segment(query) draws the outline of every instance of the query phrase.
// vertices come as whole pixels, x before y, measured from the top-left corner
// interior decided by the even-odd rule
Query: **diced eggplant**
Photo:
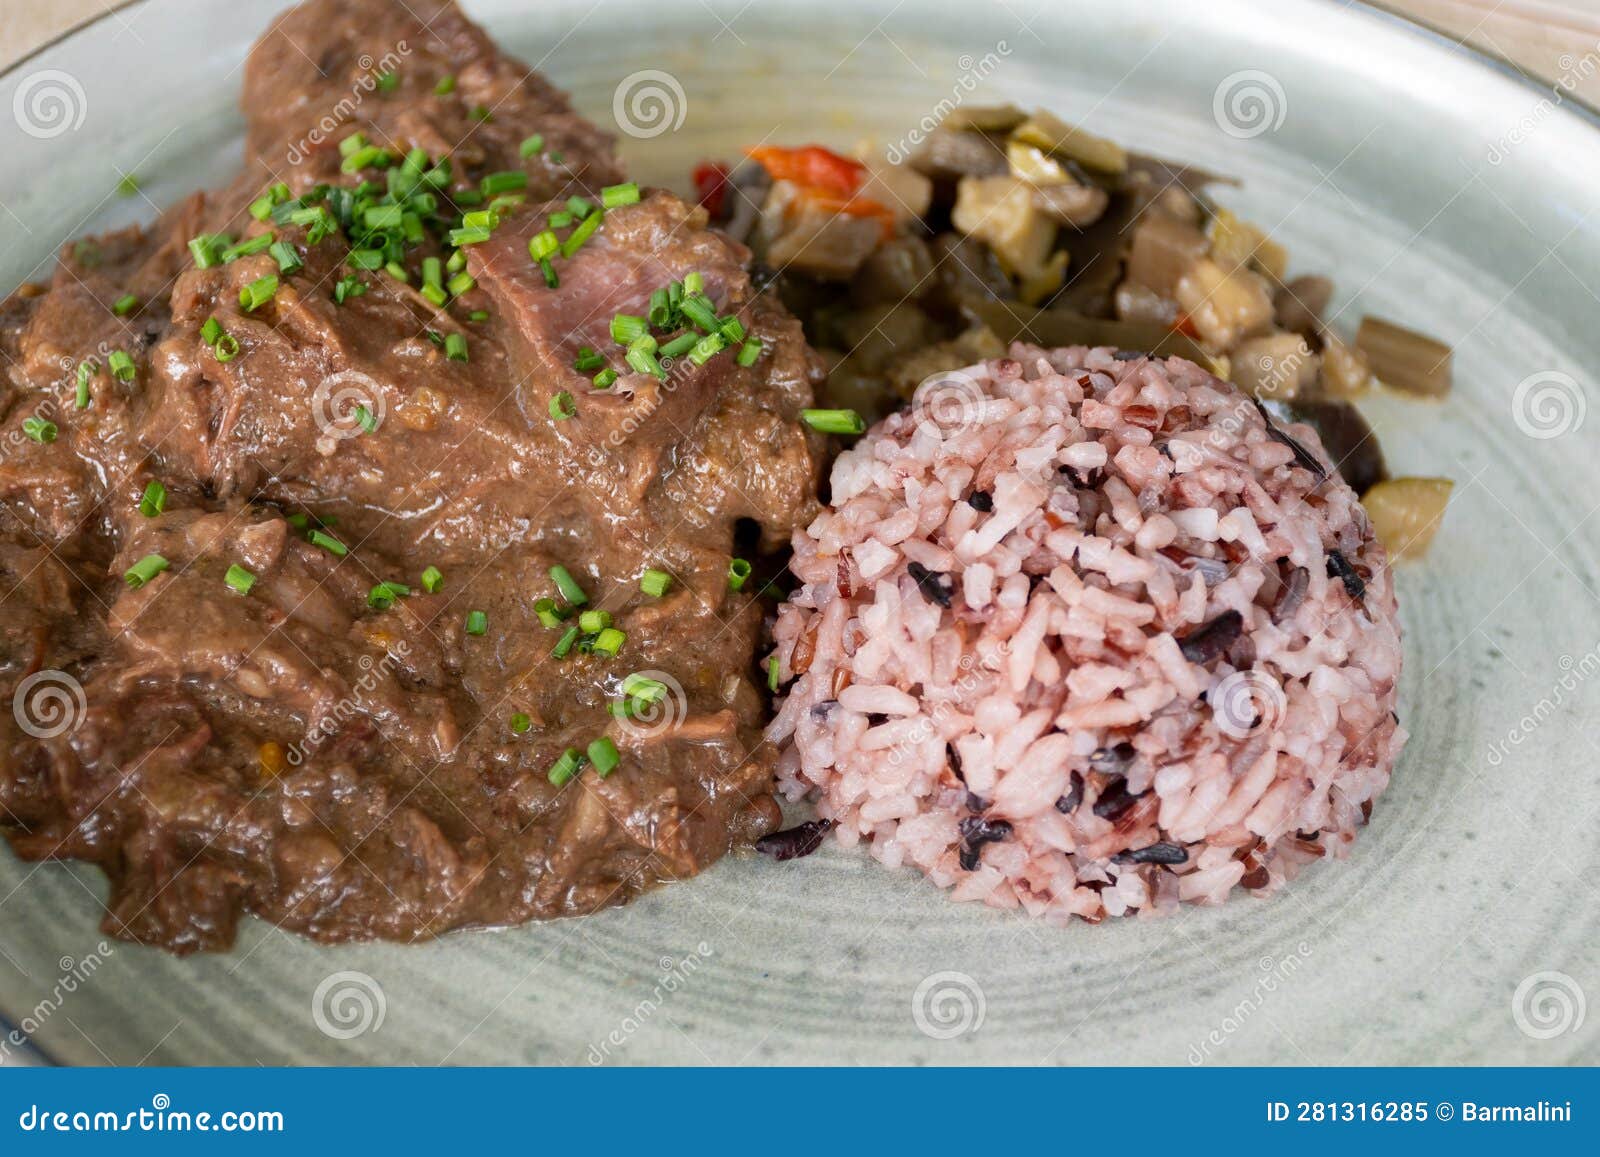
[[[1274,399],[1292,400],[1311,389],[1317,380],[1320,360],[1299,334],[1279,332],[1245,340],[1230,352],[1230,380],[1248,393],[1263,401]]]
[[[1179,280],[1175,294],[1178,304],[1204,341],[1220,349],[1229,349],[1243,338],[1260,331],[1271,324],[1273,313],[1271,293],[1264,279],[1244,268],[1228,273],[1215,262],[1208,258],[1196,261]]]
[[[1433,399],[1444,398],[1451,389],[1451,347],[1415,331],[1369,315],[1362,320],[1356,339],[1356,347],[1365,354],[1376,377],[1387,386],[1412,395]]]
[[[1048,112],[1038,111],[1011,131],[1012,138],[1100,172],[1119,174],[1126,172],[1129,159],[1124,149],[1114,142],[1088,133],[1082,129],[1066,123]]]
[[[1056,237],[1057,225],[1034,205],[1031,184],[1011,176],[996,177],[967,177],[960,180],[952,220],[958,230],[989,245],[1000,259],[1013,273],[1025,275],[1039,271],[1048,259]]]
[[[1452,480],[1432,477],[1400,477],[1381,482],[1365,492],[1362,500],[1378,538],[1392,558],[1417,557],[1426,551],[1437,532],[1453,487]]]

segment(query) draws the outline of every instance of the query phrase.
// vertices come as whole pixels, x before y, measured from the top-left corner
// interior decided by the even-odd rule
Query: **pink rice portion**
[[[918,868],[953,895],[1056,920],[1170,912],[1181,902],[1219,903],[1236,887],[1266,895],[1323,855],[1344,856],[1386,784],[1405,737],[1393,713],[1402,654],[1390,570],[1355,494],[1332,469],[1311,471],[1240,391],[1183,359],[1115,358],[1111,349],[1044,349],[1018,344],[1008,357],[925,382],[912,408],[881,421],[835,463],[829,509],[795,537],[792,569],[802,585],[778,614],[775,655],[787,687],[767,736],[780,746],[779,784],[792,800],[810,795],[844,844],[864,841],[883,864]],[[1328,458],[1309,426],[1280,429],[1323,464]]]

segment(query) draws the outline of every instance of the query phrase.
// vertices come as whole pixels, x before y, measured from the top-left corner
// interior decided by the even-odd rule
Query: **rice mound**
[[[1385,785],[1405,737],[1393,712],[1402,652],[1390,571],[1356,495],[1336,474],[1309,426],[1275,424],[1255,402],[1190,362],[1078,347],[1052,350],[1017,344],[1009,357],[927,380],[908,410],[884,419],[835,462],[829,508],[795,537],[791,568],[802,584],[777,615],[775,661],[788,686],[767,736],[780,746],[779,783],[791,800],[809,795],[846,845],[865,840],[883,864],[915,866],[955,896],[1058,920],[1170,912],[1181,902],[1220,903],[1235,886],[1266,895],[1323,855],[1344,856]]]

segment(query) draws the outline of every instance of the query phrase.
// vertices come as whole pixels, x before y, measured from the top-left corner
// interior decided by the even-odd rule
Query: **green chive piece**
[[[91,402],[91,397],[89,385],[89,376],[82,372],[87,364],[81,362],[75,388],[75,409],[84,410],[88,408]]]
[[[136,174],[130,173],[123,176],[119,181],[116,188],[118,195],[125,197],[129,197],[138,193],[140,189],[140,179]]]
[[[446,284],[446,288],[452,296],[460,296],[475,288],[477,283],[470,273],[463,271],[453,275]]]
[[[436,593],[441,589],[443,582],[443,573],[437,568],[430,565],[421,574],[421,585],[426,593]]]
[[[522,141],[519,146],[519,154],[524,159],[542,152],[544,147],[544,137],[540,134],[533,134]]]
[[[309,541],[314,545],[329,552],[337,557],[345,557],[348,553],[348,549],[341,541],[319,529],[312,529],[307,536]]]
[[[354,275],[347,275],[336,284],[333,295],[335,302],[341,305],[349,298],[363,296],[367,291],[367,285],[359,278]]]
[[[559,277],[550,260],[546,258],[539,261],[541,272],[548,288],[554,289],[559,287]]]
[[[222,335],[223,331],[221,323],[213,316],[208,318],[201,328],[200,335],[205,343],[209,346],[213,346]]]
[[[249,212],[256,221],[267,221],[272,215],[272,210],[277,206],[272,193],[268,191],[249,204]]]
[[[607,368],[595,376],[593,380],[594,388],[602,390],[610,388],[618,379],[619,375],[615,369]]]
[[[866,428],[865,420],[855,411],[848,409],[806,409],[801,412],[802,420],[813,429],[823,433],[845,435],[860,435]]]
[[[347,257],[348,263],[355,269],[367,271],[373,271],[383,268],[386,262],[384,253],[381,249],[365,248],[351,249]]]
[[[567,391],[561,391],[550,399],[548,407],[549,417],[554,421],[564,421],[575,417],[577,412],[575,401],[572,394]]]
[[[469,358],[466,338],[461,333],[452,333],[446,336],[444,348],[448,359],[461,362],[467,362]]]
[[[363,221],[368,230],[379,230],[399,227],[402,223],[404,209],[399,205],[380,205],[366,208],[363,213]]]
[[[667,572],[652,568],[645,571],[640,580],[640,588],[643,593],[654,598],[661,598],[671,586],[672,576]]]
[[[411,594],[410,588],[404,584],[386,581],[378,583],[370,589],[367,599],[368,606],[380,610],[389,609],[397,598]]]
[[[436,96],[446,96],[451,94],[455,91],[456,85],[456,78],[452,75],[444,75],[436,84],[433,91]]]
[[[542,625],[547,628],[552,629],[559,627],[564,623],[566,617],[552,598],[544,597],[537,600],[534,605],[534,610]]]
[[[279,288],[279,278],[273,274],[268,274],[256,280],[242,290],[239,297],[240,303],[246,312],[253,312],[273,299]]]
[[[656,357],[657,345],[654,339],[647,334],[629,343],[625,359],[630,367],[638,372],[651,374],[662,380],[667,379],[667,371],[660,364]]]
[[[719,322],[714,308],[709,298],[702,295],[686,295],[680,307],[682,313],[700,330],[708,333],[717,329]]]
[[[613,618],[609,612],[602,610],[586,610],[580,613],[578,623],[581,631],[586,634],[595,634],[610,626]]]
[[[737,364],[743,367],[748,367],[754,364],[760,357],[765,350],[762,341],[757,338],[750,338],[741,345],[737,358]]]
[[[659,353],[662,358],[677,358],[691,351],[700,339],[698,335],[692,331],[686,331],[660,347]]]
[[[610,332],[612,337],[618,344],[627,345],[645,335],[648,330],[646,319],[635,315],[617,314],[610,321]]]
[[[147,518],[153,518],[159,516],[164,511],[168,492],[164,485],[158,481],[152,480],[147,485],[138,503],[138,509],[141,515]]]
[[[486,227],[465,227],[451,230],[448,236],[450,244],[457,246],[480,244],[489,240],[492,232]]]
[[[125,317],[137,310],[140,304],[140,300],[135,294],[127,294],[115,302],[112,307],[113,312],[116,316]]]
[[[379,90],[384,93],[391,93],[397,89],[399,82],[398,72],[386,71],[376,75],[375,81]]]
[[[221,253],[229,241],[222,235],[201,235],[189,240],[188,247],[197,268],[204,269],[212,267],[221,260]]]
[[[26,436],[37,443],[46,444],[55,442],[58,436],[58,427],[54,422],[36,417],[29,417],[23,421],[22,428]]]
[[[226,364],[238,356],[241,348],[237,338],[230,334],[224,332],[212,348],[217,362]]]
[[[553,231],[547,229],[541,231],[529,239],[528,250],[531,258],[537,261],[546,259],[556,254],[560,248],[560,241]]]
[[[711,333],[700,339],[688,355],[690,361],[697,366],[703,365],[719,352],[725,348],[726,342],[719,333]]]
[[[426,257],[422,263],[422,278],[425,285],[434,286],[443,286],[442,263],[438,257]]]
[[[223,250],[220,257],[224,263],[230,263],[242,257],[256,254],[268,250],[274,242],[274,234],[268,232],[242,241]]]
[[[623,184],[604,187],[601,191],[601,203],[607,210],[637,203],[641,200],[641,193],[637,183],[630,182]]]
[[[469,612],[466,616],[464,629],[468,635],[481,636],[486,635],[487,625],[487,615],[484,611],[475,610]]]
[[[582,606],[588,602],[587,596],[565,566],[557,565],[551,567],[548,572],[562,598],[571,606]]]
[[[159,554],[152,553],[143,557],[124,573],[124,581],[130,589],[138,589],[169,567],[169,561]]]
[[[524,734],[532,728],[532,719],[527,713],[518,712],[512,714],[510,718],[510,729],[515,734]]]
[[[480,104],[473,107],[470,114],[474,120],[480,123],[490,123],[493,119],[493,113],[487,106]]]
[[[781,672],[778,658],[775,654],[767,661],[768,681],[769,692],[778,692],[781,682]]]
[[[581,772],[586,758],[575,748],[567,748],[557,760],[553,763],[548,772],[549,782],[558,787],[563,786]]]
[[[561,638],[551,653],[554,658],[561,659],[566,657],[579,637],[581,632],[574,624]]]
[[[668,694],[669,689],[666,683],[634,671],[625,677],[622,684],[622,691],[625,697],[647,703],[657,702]]]
[[[385,272],[393,278],[403,284],[410,284],[410,279],[409,273],[399,261],[389,261],[383,267]]]
[[[672,307],[668,289],[662,288],[654,291],[651,295],[648,314],[649,322],[652,327],[659,330],[666,330],[671,317]]]
[[[719,323],[718,332],[722,335],[729,345],[738,345],[743,342],[746,336],[746,332],[744,327],[737,317],[730,316],[721,319]]]
[[[341,157],[350,157],[366,146],[366,139],[361,132],[357,131],[350,134],[341,140],[338,147]]]
[[[686,296],[698,295],[704,293],[704,279],[703,274],[697,271],[692,271],[683,278],[683,288]]]
[[[378,419],[366,405],[359,403],[354,407],[353,412],[362,431],[367,434],[375,433],[379,425]]]
[[[468,314],[468,322],[480,323],[488,320],[490,315],[487,310],[474,310]]]
[[[571,259],[578,250],[582,247],[598,228],[603,216],[603,212],[593,212],[582,220],[562,243],[561,253],[564,258]]]
[[[567,211],[557,211],[549,216],[547,223],[552,229],[559,228],[569,228],[573,222],[573,217],[571,213]]]
[[[599,632],[593,643],[593,650],[597,653],[612,657],[616,655],[626,640],[626,633],[616,628],[607,627]]]
[[[607,776],[620,764],[620,757],[617,748],[610,738],[602,736],[587,744],[587,757],[601,779]]]
[[[226,584],[241,595],[248,595],[257,581],[254,573],[237,564],[231,564],[225,575]]]
[[[573,364],[575,370],[584,373],[588,373],[604,368],[606,364],[605,358],[591,347],[587,346],[580,346]]]
[[[528,188],[528,174],[521,170],[508,170],[487,175],[480,181],[480,189],[485,197],[493,197],[506,193],[516,192]]]
[[[132,381],[136,375],[137,371],[134,361],[125,351],[118,350],[111,352],[108,356],[108,366],[113,376],[119,380],[126,382]]]
[[[730,562],[728,572],[728,585],[730,590],[737,591],[741,590],[752,574],[752,565],[749,561],[742,558],[732,558]]]

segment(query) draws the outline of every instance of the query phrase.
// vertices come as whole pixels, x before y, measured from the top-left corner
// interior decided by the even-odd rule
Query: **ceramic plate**
[[[1288,244],[1295,270],[1332,273],[1343,326],[1370,310],[1454,344],[1457,392],[1439,407],[1379,399],[1367,408],[1396,472],[1453,476],[1457,492],[1430,556],[1398,576],[1407,645],[1401,716],[1413,735],[1392,784],[1348,862],[1315,866],[1284,895],[1157,919],[1050,928],[1004,912],[952,903],[924,880],[833,847],[796,864],[735,855],[701,877],[600,916],[411,946],[320,947],[251,921],[231,954],[182,959],[100,940],[101,880],[83,867],[25,864],[0,851],[0,1015],[27,1027],[41,1057],[65,1063],[1396,1063],[1600,1061],[1600,1017],[1584,1018],[1585,992],[1600,993],[1600,772],[1594,719],[1600,718],[1600,412],[1585,419],[1600,348],[1600,234],[1589,220],[1600,183],[1600,131],[1565,100],[1372,10],[1320,1],[960,4],[832,0],[793,4],[466,1],[504,46],[548,73],[602,126],[617,125],[637,177],[680,186],[691,162],[764,140],[906,147],[953,104],[1001,100],[1050,107],[1128,145],[1241,177],[1221,198]],[[124,7],[16,67],[0,84],[0,285],[35,276],[65,237],[143,217],[198,185],[221,182],[236,159],[238,67],[277,5],[269,0],[213,5],[147,0]],[[113,196],[120,173],[143,176],[145,197]]]

